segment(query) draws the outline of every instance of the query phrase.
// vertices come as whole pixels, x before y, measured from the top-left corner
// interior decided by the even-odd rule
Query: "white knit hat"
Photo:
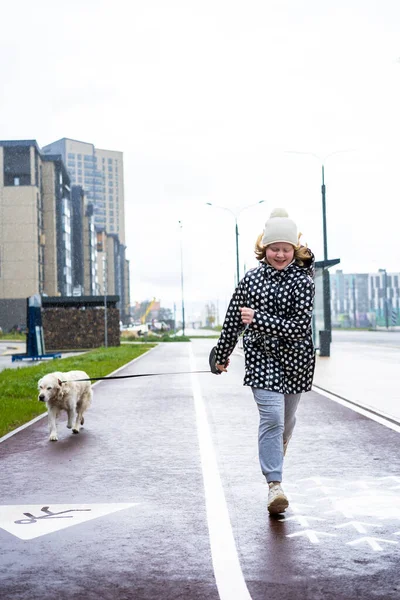
[[[289,219],[287,211],[282,208],[275,208],[272,212],[269,219],[266,222],[261,243],[265,246],[277,242],[284,242],[292,244],[294,246],[298,245],[297,227],[293,220]]]

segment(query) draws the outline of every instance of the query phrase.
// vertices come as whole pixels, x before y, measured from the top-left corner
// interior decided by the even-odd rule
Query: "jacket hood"
[[[315,274],[315,257],[311,250],[308,247],[307,250],[309,254],[309,258],[306,259],[300,262],[304,263],[301,266],[296,260],[295,263],[301,268],[312,278],[314,278]]]

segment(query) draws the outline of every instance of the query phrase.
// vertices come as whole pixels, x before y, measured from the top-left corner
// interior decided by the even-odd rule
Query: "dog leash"
[[[143,377],[147,377],[169,375],[193,374],[204,373],[210,373],[210,370],[199,370],[197,371],[174,372],[158,373],[148,373],[128,375],[115,376],[95,377],[90,377],[82,379],[63,381],[60,382],[63,383],[80,382],[87,381],[108,380],[115,379],[136,378]]]
[[[194,374],[198,374],[211,373],[219,375],[222,373],[216,366],[216,347],[213,347],[211,351],[209,356],[209,360],[210,370],[201,370],[178,372],[154,373],[147,373],[128,375],[115,376],[95,377],[90,377],[82,379],[70,380],[72,382],[95,381],[102,380],[120,379],[131,378],[147,377],[169,375]],[[61,383],[67,383],[67,381],[61,381]]]

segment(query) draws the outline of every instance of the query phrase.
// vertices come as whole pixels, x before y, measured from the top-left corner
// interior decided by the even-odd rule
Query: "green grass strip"
[[[38,401],[37,381],[47,373],[56,371],[85,370],[90,377],[102,377],[107,375],[151,349],[155,344],[146,344],[127,344],[119,347],[99,348],[83,354],[61,359],[50,359],[36,365],[6,369],[0,372],[0,438],[39,415],[47,410],[45,404]]]

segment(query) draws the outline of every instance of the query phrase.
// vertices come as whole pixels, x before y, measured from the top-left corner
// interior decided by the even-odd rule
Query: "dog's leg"
[[[72,428],[74,419],[74,412],[72,408],[68,408],[67,411],[68,417],[67,428],[70,429]]]
[[[57,428],[57,421],[56,423],[57,415],[57,410],[53,407],[49,407],[48,405],[48,422],[50,435],[49,436],[49,441],[58,441]]]
[[[81,422],[81,416],[82,418],[81,411],[81,406],[80,402],[74,403],[75,408],[76,407],[74,416],[75,422],[72,431],[73,433],[78,434],[80,430]]]

